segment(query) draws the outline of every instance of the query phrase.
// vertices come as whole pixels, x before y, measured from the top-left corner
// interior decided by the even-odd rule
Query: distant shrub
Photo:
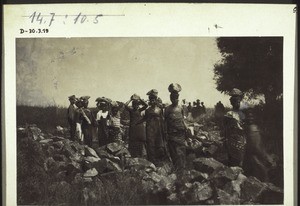
[[[50,132],[54,130],[58,125],[64,127],[68,127],[67,116],[67,108],[62,107],[50,106],[46,107],[36,106],[28,106],[18,105],[17,108],[17,125],[35,124],[39,126],[43,131]]]

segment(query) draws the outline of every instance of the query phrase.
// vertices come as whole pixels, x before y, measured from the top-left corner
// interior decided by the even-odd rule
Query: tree
[[[217,90],[228,94],[234,87],[238,88],[251,98],[255,98],[262,94],[265,98],[266,104],[271,103],[282,97],[283,89],[283,37],[221,37],[217,39],[217,45],[222,55],[222,60],[214,65],[214,79],[217,85]]]

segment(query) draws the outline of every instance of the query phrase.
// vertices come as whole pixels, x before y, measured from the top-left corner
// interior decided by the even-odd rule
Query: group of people
[[[168,88],[172,104],[168,106],[164,105],[158,96],[158,92],[155,88],[148,92],[148,104],[136,94],[133,94],[125,104],[121,104],[104,97],[100,97],[96,99],[97,110],[93,112],[88,108],[89,96],[85,96],[78,98],[74,95],[69,97],[70,105],[68,109],[68,119],[70,126],[70,132],[71,140],[77,140],[82,141],[89,146],[92,146],[92,128],[96,126],[98,135],[99,147],[112,142],[122,141],[122,127],[120,115],[120,110],[124,109],[128,111],[130,119],[129,128],[129,132],[128,149],[132,157],[145,157],[157,166],[170,158],[174,164],[175,168],[179,170],[185,168],[185,158],[186,154],[185,143],[185,134],[187,131],[187,127],[184,121],[184,112],[183,108],[179,103],[179,93],[181,90],[181,85],[172,83]]]
[[[243,98],[243,93],[238,89],[234,88],[230,94],[230,102],[232,106],[232,110],[228,111],[223,117],[223,126],[222,128],[225,139],[225,144],[228,155],[228,166],[238,166],[243,168],[246,174],[246,175],[258,177],[261,181],[269,181],[268,170],[276,164],[272,156],[267,152],[263,143],[261,135],[258,127],[254,120],[254,117],[251,109],[243,111],[240,108],[240,104]],[[219,108],[223,113],[224,111],[222,107],[219,102]]]
[[[70,103],[68,110],[68,119],[70,126],[71,140],[83,140],[85,144],[92,146],[92,127],[97,128],[99,147],[112,142],[122,141],[122,127],[120,114],[120,110],[127,110],[130,118],[129,127],[129,132],[128,149],[132,157],[144,157],[156,165],[159,165],[170,157],[175,169],[181,171],[185,168],[186,160],[186,140],[188,129],[185,121],[186,115],[186,111],[190,112],[197,111],[205,112],[205,108],[204,103],[200,104],[200,100],[196,101],[195,107],[191,107],[190,102],[187,107],[184,100],[183,105],[179,103],[179,94],[181,90],[181,86],[176,83],[171,83],[168,88],[170,95],[171,104],[166,107],[158,96],[158,92],[155,88],[148,92],[148,103],[142,99],[137,94],[133,94],[125,104],[121,104],[104,97],[100,97],[96,99],[97,110],[93,112],[88,108],[89,96],[85,96],[78,98],[73,95],[69,97]],[[228,166],[239,166],[245,168],[249,172],[254,172],[253,164],[258,165],[258,175],[263,175],[262,179],[267,178],[266,167],[266,162],[271,162],[270,157],[263,148],[259,131],[253,120],[251,112],[246,114],[240,110],[240,103],[243,98],[243,93],[235,87],[230,94],[230,101],[233,109],[225,113],[225,109],[222,103],[218,102],[215,108],[218,115],[222,121],[222,134],[225,138],[225,144],[228,155]]]
[[[182,105],[186,115],[191,114],[194,118],[206,113],[206,108],[204,104],[204,102],[202,102],[198,99],[195,101],[193,101],[193,106],[191,102],[186,103],[185,99],[181,101],[184,103]]]

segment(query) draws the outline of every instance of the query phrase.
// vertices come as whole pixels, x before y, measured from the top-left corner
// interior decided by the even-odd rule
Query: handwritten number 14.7
[[[34,12],[33,14],[29,16],[29,19],[31,19],[31,23],[34,23],[35,21],[39,22],[39,24],[45,23],[44,24],[48,21],[44,20],[44,16],[40,14],[42,13],[38,12],[40,13]],[[49,22],[49,26],[51,26],[54,20],[55,14],[56,13],[50,13],[51,18]]]

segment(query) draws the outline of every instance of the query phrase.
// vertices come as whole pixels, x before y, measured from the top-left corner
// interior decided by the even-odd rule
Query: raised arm
[[[141,112],[147,109],[148,105],[147,104],[144,100],[140,98],[140,102],[142,106],[139,110]]]

